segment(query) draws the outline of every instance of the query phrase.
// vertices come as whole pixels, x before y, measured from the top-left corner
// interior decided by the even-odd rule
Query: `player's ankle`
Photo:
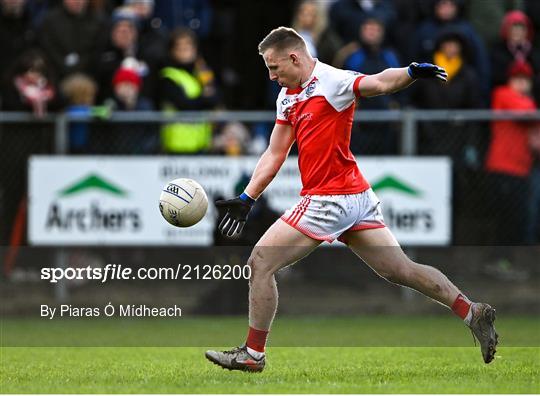
[[[261,352],[253,349],[249,347],[246,347],[248,354],[254,358],[254,359],[259,360],[265,357],[265,352]]]
[[[465,296],[459,293],[451,307],[452,311],[464,321],[469,326],[472,318],[472,302]]]
[[[264,356],[265,347],[269,331],[265,330],[260,330],[250,326],[246,342],[246,346],[249,354],[258,360]]]

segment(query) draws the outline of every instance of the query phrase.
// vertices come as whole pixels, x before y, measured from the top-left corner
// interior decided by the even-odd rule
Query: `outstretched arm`
[[[263,192],[277,174],[287,157],[295,138],[294,133],[290,125],[276,123],[270,138],[270,142],[268,147],[259,160],[252,177],[244,193],[238,197],[233,199],[216,201],[216,206],[228,210],[218,226],[222,234],[230,237],[241,233],[250,211],[255,201]]]
[[[357,87],[361,96],[368,97],[393,93],[401,90],[407,87],[419,78],[436,78],[442,81],[446,81],[447,77],[446,71],[442,68],[436,65],[425,63],[420,64],[416,63],[411,63],[410,67],[400,68],[390,68],[376,74],[364,76]]]

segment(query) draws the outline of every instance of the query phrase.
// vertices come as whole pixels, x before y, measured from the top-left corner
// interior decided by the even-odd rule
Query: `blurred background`
[[[266,148],[275,117],[275,101],[280,88],[271,81],[256,46],[270,30],[281,25],[294,27],[303,36],[313,57],[336,67],[372,75],[389,67],[406,67],[411,61],[436,63],[448,70],[448,84],[422,80],[396,95],[359,99],[350,147],[385,204],[386,219],[412,258],[440,267],[474,299],[485,299],[510,313],[540,313],[540,113],[535,109],[540,97],[540,2],[533,0],[311,0],[299,1],[219,0],[0,0],[0,242],[2,314],[36,316],[42,301],[92,305],[111,301],[156,304],[183,300],[186,314],[246,314],[247,282],[142,282],[121,283],[63,282],[52,285],[39,280],[40,266],[81,267],[120,263],[133,267],[199,263],[244,263],[250,247],[283,211],[294,204],[299,190],[294,147],[287,167],[257,206],[242,238],[228,242],[215,233],[216,211],[212,204],[204,221],[192,229],[177,231],[160,219],[157,204],[161,186],[175,177],[192,177],[204,186],[211,200],[241,192],[258,157]],[[346,250],[324,247],[298,267],[279,273],[282,297],[280,312],[287,314],[440,313],[445,310],[406,290],[385,285]],[[241,251],[227,250],[233,244]]]

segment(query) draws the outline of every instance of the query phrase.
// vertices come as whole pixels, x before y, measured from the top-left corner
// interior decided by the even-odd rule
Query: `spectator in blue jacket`
[[[434,0],[433,17],[427,20],[420,25],[416,31],[415,40],[416,47],[415,54],[415,58],[423,61],[429,59],[434,50],[436,38],[444,31],[452,30],[457,32],[465,38],[474,55],[471,61],[479,79],[480,87],[485,104],[489,96],[490,88],[490,64],[488,54],[485,46],[474,29],[471,24],[460,16],[460,8],[461,2],[458,0]]]
[[[330,25],[338,34],[345,44],[346,43],[357,40],[359,27],[367,18],[374,17],[381,21],[387,27],[396,20],[396,16],[392,0],[372,0],[368,1],[348,0],[337,0],[331,7],[329,11]]]
[[[175,30],[176,28],[183,27],[191,29],[196,35],[199,40],[206,38],[210,32],[212,25],[212,8],[208,0],[158,0],[155,5],[154,12],[155,17],[160,19],[166,28],[171,31]]]
[[[388,68],[400,66],[397,56],[392,49],[384,47],[385,27],[381,20],[374,18],[369,18],[362,23],[359,30],[359,41],[356,45],[357,49],[346,58],[343,68],[367,74],[376,74]],[[355,124],[351,145],[353,151],[362,154],[395,154],[397,149],[397,137],[396,132],[390,124],[385,122],[371,123],[360,126]],[[396,100],[397,96],[382,95],[370,98],[362,98],[359,103],[359,109],[363,110],[380,109],[389,109],[397,104],[390,101]]]
[[[376,74],[388,68],[395,68],[400,67],[397,54],[391,49],[383,46],[385,31],[384,24],[379,19],[373,18],[369,18],[364,21],[360,27],[359,32],[359,42],[360,46],[357,45],[357,49],[346,58],[343,68],[360,72],[364,74]],[[362,101],[362,109],[386,109],[390,108],[390,102],[394,97],[384,95],[370,98]]]

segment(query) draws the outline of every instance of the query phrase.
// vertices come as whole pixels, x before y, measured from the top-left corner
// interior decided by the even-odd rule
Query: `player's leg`
[[[269,331],[277,306],[278,296],[275,278],[274,274],[280,269],[296,262],[307,255],[323,241],[312,239],[289,225],[279,218],[266,232],[255,246],[248,260],[252,273],[250,281],[249,304],[249,321],[250,327],[266,331]]]
[[[310,238],[291,226],[279,218],[264,234],[254,248],[248,260],[251,270],[249,298],[249,327],[247,339],[244,346],[226,352],[207,351],[206,356],[209,360],[229,370],[262,371],[265,365],[264,351],[267,337],[277,308],[278,298],[278,293],[274,274],[282,268],[294,263],[307,255],[317,247],[322,241]]]
[[[480,342],[484,360],[487,364],[493,359],[498,337],[493,326],[495,312],[489,305],[481,303],[473,303],[440,271],[433,267],[417,263],[408,258],[391,232],[387,227],[357,231],[349,231],[345,233],[344,238],[351,249],[379,275],[391,282],[412,288],[451,308],[457,315],[461,317],[471,329]]]
[[[345,236],[347,243],[354,253],[369,265],[377,274],[391,282],[412,288],[447,306],[451,307],[453,303],[461,292],[444,274],[435,268],[413,262],[403,251],[394,236],[387,227],[371,229],[359,231],[348,231]]]

